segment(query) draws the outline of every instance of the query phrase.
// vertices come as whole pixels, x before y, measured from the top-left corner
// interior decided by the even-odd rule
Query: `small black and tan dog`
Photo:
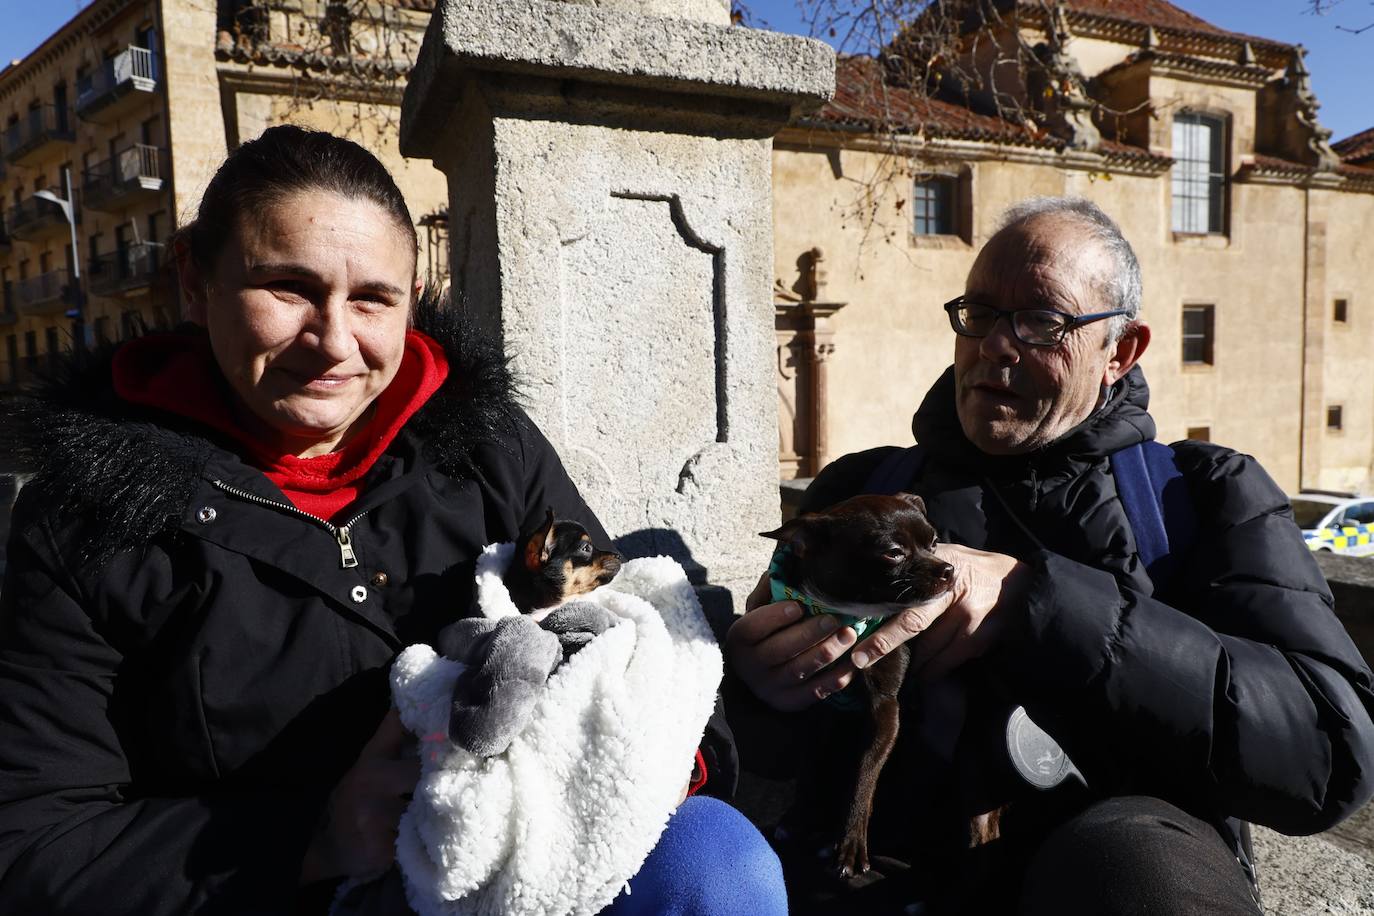
[[[543,524],[531,532],[524,533],[516,544],[516,554],[502,579],[520,613],[532,613],[555,606],[573,597],[587,593],[611,581],[621,568],[622,558],[613,551],[597,549],[583,526],[573,520],[557,519],[551,507]]]
[[[821,512],[800,516],[763,535],[781,542],[774,564],[774,599],[797,595],[810,613],[831,613],[876,622],[947,592],[953,584],[954,568],[932,552],[937,539],[920,496],[901,493],[892,496],[862,495],[842,501]],[[869,871],[868,830],[878,778],[896,742],[899,726],[898,694],[909,668],[910,652],[905,643],[860,672],[873,725],[871,743],[864,748],[837,853],[837,866],[843,878]]]

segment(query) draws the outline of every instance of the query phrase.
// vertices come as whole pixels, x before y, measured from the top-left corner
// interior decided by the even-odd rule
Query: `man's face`
[[[990,454],[1021,454],[1051,443],[1086,418],[1096,406],[1103,384],[1113,384],[1125,370],[1117,373],[1116,348],[1106,346],[1108,323],[1102,320],[1070,331],[1062,343],[1049,349],[1020,343],[1007,320],[999,320],[986,338],[956,337],[954,357],[957,413],[965,435],[981,450]],[[1074,315],[1106,311],[1116,306],[1104,298],[1104,288],[1114,266],[1108,253],[1071,219],[1049,214],[1000,231],[982,249],[968,277],[965,294],[968,300],[1008,310],[1051,309]]]

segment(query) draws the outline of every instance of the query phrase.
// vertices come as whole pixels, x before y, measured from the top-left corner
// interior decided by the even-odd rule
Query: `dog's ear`
[[[809,516],[799,516],[788,521],[777,529],[767,532],[761,532],[760,536],[771,538],[791,548],[794,554],[800,557],[805,555],[808,536],[811,526]]]
[[[554,540],[554,528],[555,516],[553,510],[549,507],[544,525],[531,534],[525,545],[524,563],[529,572],[538,572],[550,557]]]
[[[924,515],[928,515],[925,503],[921,497],[912,493],[900,492],[894,495],[906,502]]]

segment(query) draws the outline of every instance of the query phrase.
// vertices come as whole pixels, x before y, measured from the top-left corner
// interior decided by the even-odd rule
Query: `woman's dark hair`
[[[326,133],[284,124],[270,128],[230,153],[207,186],[194,221],[181,231],[194,264],[208,275],[232,230],[243,220],[259,217],[266,209],[292,193],[317,189],[374,202],[390,215],[415,248],[418,244],[415,229],[406,202],[389,172],[374,155],[355,142]]]

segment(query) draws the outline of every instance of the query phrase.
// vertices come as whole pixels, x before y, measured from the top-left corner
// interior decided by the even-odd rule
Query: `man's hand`
[[[911,642],[911,670],[926,680],[935,680],[984,653],[999,640],[1023,601],[1027,567],[1013,557],[950,544],[939,544],[934,552],[955,567],[952,589],[932,601],[906,610],[889,620],[850,654],[850,661],[855,668],[867,667],[905,642],[919,636]]]
[[[733,623],[726,637],[726,653],[735,671],[757,697],[780,711],[800,710],[841,689],[851,681],[855,672],[850,665],[828,667],[856,642],[854,632],[831,615],[820,615],[804,618],[801,607],[794,601],[764,604],[770,595],[766,573],[746,603],[747,613]]]
[[[403,753],[407,734],[395,709],[388,713],[351,768],[343,775],[331,794],[302,865],[301,884],[336,877],[365,877],[382,873],[393,863],[399,821],[419,776],[420,764],[417,756]]]

